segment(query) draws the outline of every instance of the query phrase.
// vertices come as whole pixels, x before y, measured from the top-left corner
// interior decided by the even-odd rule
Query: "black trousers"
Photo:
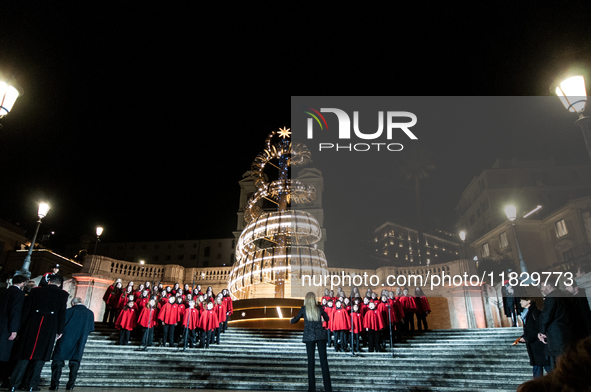
[[[228,328],[228,318],[230,317],[228,314],[226,321],[223,322],[223,328],[222,332],[224,332],[225,334],[225,332]]]
[[[201,334],[201,343],[200,347],[202,347],[209,348],[210,342],[211,342],[213,338],[213,334],[214,330],[210,330],[206,331],[203,331]]]
[[[105,323],[109,323],[113,324],[115,322],[115,318],[117,311],[117,309],[113,307],[107,305],[104,313],[103,322]]]
[[[345,330],[341,330],[339,331],[335,331],[335,351],[339,350],[344,349],[347,347],[348,337],[348,332],[350,332]]]
[[[367,331],[368,343],[368,351],[371,352],[377,351],[379,350],[377,346],[377,337],[378,331],[372,330],[371,329]]]
[[[10,379],[10,388],[17,388],[21,385],[27,385],[28,383],[28,388],[35,388],[38,386],[42,369],[46,361],[34,360],[31,361],[27,360],[18,360],[12,373]],[[28,381],[24,379],[24,377],[30,361],[33,368],[33,373]]]
[[[538,378],[543,376],[543,372],[546,371],[546,373],[550,373],[551,369],[551,367],[549,366],[533,366],[533,378]]]
[[[354,333],[352,339],[353,340],[351,343],[351,348],[353,352],[359,352],[360,348],[359,335],[359,333]]]
[[[163,324],[163,345],[165,345],[168,341],[172,347],[174,344],[174,337],[175,325],[171,324]]]
[[[328,347],[330,347],[332,343],[332,338],[333,332],[329,329],[325,330],[327,331]]]
[[[147,347],[152,345],[153,341],[153,336],[154,328],[150,328],[142,327],[142,339],[140,345],[141,346]]]
[[[62,370],[65,365],[65,361],[61,360],[53,360],[51,364],[52,373],[51,384],[51,388],[59,387],[59,384],[62,373]],[[75,385],[75,383],[80,365],[80,361],[74,360],[68,361],[69,369],[69,379],[66,388],[71,390]]]
[[[414,314],[410,312],[404,312],[405,326],[405,331],[408,332],[414,332]]]
[[[126,345],[128,344],[131,332],[131,331],[125,329],[121,329],[120,331],[119,344],[122,345]]]
[[[418,331],[422,331],[422,325],[424,326],[424,330],[427,331],[428,329],[427,319],[426,321],[427,314],[425,313],[418,313],[416,314],[417,320],[417,327]]]
[[[332,392],[331,380],[327,359],[326,346],[327,342],[323,340],[306,342],[305,341],[308,360],[308,392],[316,392],[315,379],[315,348],[317,345],[319,358],[322,371],[324,387],[325,392]]]
[[[215,329],[215,342],[216,344],[220,344],[220,333],[223,328],[223,322],[222,324],[221,322],[219,327]]]
[[[194,329],[189,329],[185,328],[183,333],[182,342],[183,348],[185,348],[189,345],[192,349],[196,343],[196,330]]]
[[[404,329],[404,324],[403,322],[399,322],[395,324],[395,340],[399,342],[402,340],[402,333]],[[393,327],[394,329],[394,326]]]

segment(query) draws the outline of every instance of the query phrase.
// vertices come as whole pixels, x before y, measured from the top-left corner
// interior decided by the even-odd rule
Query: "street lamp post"
[[[97,226],[96,229],[96,234],[97,238],[96,239],[95,246],[93,254],[93,258],[95,254],[96,256],[97,246],[99,241],[100,243],[100,237],[102,234],[104,229],[102,228],[104,227]]]
[[[528,278],[525,280],[529,280],[529,275],[522,253],[519,243],[516,228],[515,222],[517,214],[516,213],[516,208],[514,205],[510,205],[505,208],[505,213],[511,224],[513,228],[514,235],[520,264],[521,273],[527,274]]]
[[[21,270],[17,271],[14,275],[22,275],[29,279],[31,275],[29,269],[31,262],[31,257],[33,249],[35,245],[36,240],[42,219],[42,218],[46,216],[50,208],[47,203],[39,203],[38,214],[39,219],[32,241],[27,254],[24,260]]]
[[[583,76],[573,76],[564,80],[556,87],[555,92],[567,110],[571,112],[576,112],[579,118],[575,123],[581,128],[590,159],[591,159],[591,131],[589,126],[590,118],[583,115],[585,109],[587,97],[586,94],[585,81]]]
[[[461,230],[459,233],[459,236],[462,242],[462,246],[463,250],[464,258],[467,259],[467,254],[465,244],[466,236],[466,232],[465,230]]]

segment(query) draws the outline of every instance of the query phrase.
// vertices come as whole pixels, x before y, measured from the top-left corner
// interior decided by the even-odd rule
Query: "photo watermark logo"
[[[404,147],[401,143],[390,142],[393,138],[395,132],[402,131],[410,140],[418,140],[417,136],[409,129],[417,124],[417,118],[415,114],[405,111],[378,111],[378,130],[372,133],[367,133],[361,132],[359,124],[359,111],[353,111],[353,133],[358,139],[367,140],[377,140],[381,138],[385,130],[387,143],[383,142],[359,143],[327,143],[323,142],[318,144],[319,151],[332,149],[336,151],[402,151]],[[318,110],[304,105],[304,112],[312,117],[307,119],[307,139],[313,139],[314,133],[314,119],[320,128],[320,130],[329,129],[327,120],[322,113],[331,113],[335,115],[338,121],[338,136],[339,140],[349,140],[352,138],[351,125],[351,118],[345,111],[337,108],[322,108]],[[406,119],[407,121],[400,122],[401,119]]]

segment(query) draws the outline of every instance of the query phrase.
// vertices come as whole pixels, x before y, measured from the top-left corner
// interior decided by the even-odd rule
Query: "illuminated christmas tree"
[[[311,155],[305,144],[291,144],[291,131],[286,127],[270,133],[265,142],[265,148],[255,159],[251,167],[251,174],[256,190],[247,202],[244,213],[246,226],[238,240],[236,250],[236,259],[229,277],[229,289],[234,298],[281,298],[292,297],[291,288],[301,288],[300,280],[303,275],[325,275],[327,265],[324,253],[314,245],[321,240],[322,233],[319,222],[308,212],[292,209],[292,205],[307,203],[313,201],[317,195],[315,187],[290,177],[292,167],[303,166],[311,161]],[[277,180],[267,181],[265,168],[269,166],[277,170]],[[276,211],[264,211],[261,205],[264,198],[277,206]],[[302,296],[299,292],[294,296]]]

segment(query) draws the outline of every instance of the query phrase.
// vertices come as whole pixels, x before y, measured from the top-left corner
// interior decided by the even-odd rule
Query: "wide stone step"
[[[499,373],[499,369],[483,364],[474,365],[474,362],[454,363],[445,362],[439,363],[424,363],[408,361],[403,362],[394,360],[385,361],[381,359],[374,361],[369,358],[350,358],[343,360],[331,358],[329,362],[331,372],[350,374],[351,366],[369,366],[364,370],[364,374],[375,374],[379,375],[385,370],[389,372],[414,372],[418,374],[428,370],[431,374],[454,374],[461,369],[463,374],[468,371],[477,375],[484,374]],[[211,373],[221,373],[228,372],[243,373],[256,372],[263,368],[268,372],[274,373],[293,372],[307,372],[307,359],[292,361],[249,360],[248,364],[222,363],[210,368]],[[80,371],[101,371],[118,372],[137,371],[137,364],[134,360],[130,363],[113,363],[111,357],[107,357],[102,361],[94,357],[92,361],[85,361],[81,364]],[[200,369],[205,365],[211,365],[211,358],[204,358],[194,357],[189,360],[175,358],[174,364],[170,364],[170,371],[176,372]],[[530,375],[530,370],[517,367],[503,368],[503,378],[507,373],[526,376]],[[144,362],[147,366],[151,362]]]
[[[87,378],[80,375],[77,382],[77,386],[84,386],[99,385],[103,387],[128,386],[140,387],[181,388],[241,389],[270,390],[307,390],[307,378],[303,375],[287,379],[271,381],[266,374],[254,375],[248,379],[244,379],[241,375],[234,377],[230,375],[225,375],[223,380],[216,379],[217,375],[205,374],[194,374],[191,378],[181,377],[174,373],[174,378],[164,379],[135,377],[131,379],[121,379],[91,377]],[[351,391],[355,389],[363,388],[363,391],[379,391],[404,390],[408,390],[412,387],[424,387],[424,390],[435,391],[439,388],[448,388],[455,391],[463,389],[472,391],[493,390],[500,390],[515,391],[520,382],[501,380],[453,380],[431,377],[425,380],[408,377],[370,378],[360,377],[356,374],[345,378],[331,375],[332,383],[336,391]],[[49,373],[42,375],[42,385],[48,385]],[[317,387],[322,385],[322,378],[317,376],[316,381]],[[414,389],[415,392],[422,389]]]
[[[155,377],[164,379],[174,372],[174,378],[193,379],[217,374],[217,378],[240,377],[245,380],[257,379],[263,376],[269,381],[284,381],[288,379],[296,379],[307,375],[307,365],[303,364],[299,367],[289,366],[285,367],[271,366],[264,366],[265,374],[260,374],[261,366],[236,366],[219,364],[204,370],[202,365],[190,364],[176,364],[169,364],[165,371],[159,370],[150,370],[138,371],[137,364],[127,366],[102,364],[86,364],[80,368],[87,374],[97,377],[96,371],[100,370],[100,377],[109,378],[125,378],[131,371],[137,377]],[[431,367],[429,374],[431,378],[465,379],[484,380],[505,380],[508,374],[492,371],[470,370],[465,368],[451,367],[445,368]],[[378,368],[364,369],[364,377],[389,379],[402,377],[411,378],[420,378],[425,370],[402,365],[397,366],[383,365]],[[351,377],[351,366],[335,366],[331,361],[331,377],[336,380],[343,378],[347,379]],[[530,378],[530,372],[516,370],[510,373],[513,380],[519,379],[526,380]],[[46,367],[45,374],[50,375],[50,369]]]
[[[389,353],[365,353],[354,357],[349,354],[336,354],[332,355],[329,353],[329,363],[341,366],[365,366],[370,367],[379,365],[402,364],[409,367],[422,365],[429,366],[435,366],[439,365],[450,366],[447,356],[433,359],[428,357],[418,357],[410,354],[403,362],[399,361],[399,357],[392,358]],[[225,357],[235,363],[244,363],[265,365],[270,361],[273,365],[298,363],[307,364],[307,356],[303,353],[286,356],[282,354],[268,355],[263,357],[251,354],[236,353],[230,357]],[[188,360],[190,364],[203,363],[209,365],[220,355],[214,350],[188,350],[184,352],[178,351],[173,353],[176,362],[183,363]],[[171,352],[159,352],[148,350],[144,352],[134,352],[126,357],[136,366],[137,361],[148,364],[170,361]],[[476,362],[470,358],[461,357],[454,359],[453,364],[459,366],[473,365],[476,363],[486,368],[499,367],[499,360],[487,357],[482,358]],[[513,355],[503,359],[501,369],[509,368],[513,365],[523,364],[524,357]],[[97,363],[113,363],[112,353],[105,354],[104,350],[92,355],[92,360]],[[118,361],[116,366],[122,366]]]

